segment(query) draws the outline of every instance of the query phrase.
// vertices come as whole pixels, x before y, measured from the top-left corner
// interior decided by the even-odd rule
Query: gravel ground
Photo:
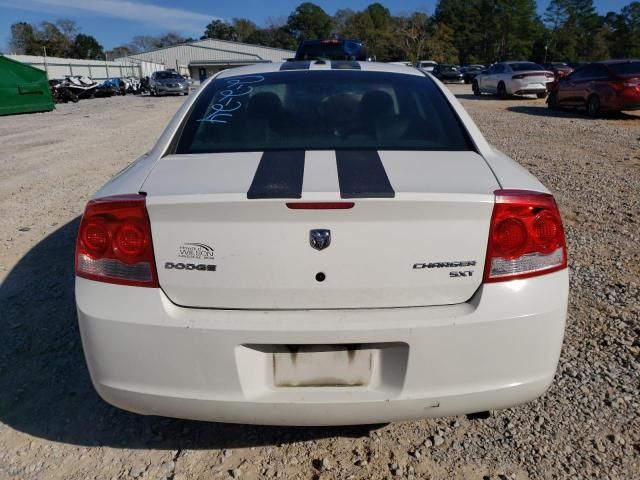
[[[541,100],[530,99],[501,100],[471,97],[469,87],[452,87],[490,142],[534,172],[557,196],[565,220],[570,251],[571,295],[565,342],[555,382],[544,397],[526,405],[494,413],[489,419],[448,418],[363,427],[333,428],[283,428],[201,423],[129,414],[103,403],[92,390],[81,350],[73,302],[73,246],[78,217],[88,196],[112,175],[149,148],[182,100],[178,98],[113,98],[62,105],[56,112],[0,118],[0,343],[0,479],[78,479],[315,478],[535,479],[546,478],[640,479],[640,304],[638,280],[640,272],[640,115],[619,115],[594,121],[574,113],[549,113]]]

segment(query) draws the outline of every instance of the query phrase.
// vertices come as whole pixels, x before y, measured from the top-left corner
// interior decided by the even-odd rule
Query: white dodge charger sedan
[[[94,387],[107,402],[132,412],[213,421],[289,425],[361,424],[478,412],[509,407],[540,397],[553,380],[562,344],[568,297],[567,250],[557,203],[543,185],[519,165],[490,146],[452,94],[430,76],[416,69],[380,63],[318,60],[259,65],[223,71],[205,83],[179,110],[151,151],[113,178],[88,203],[79,228],[76,257],[76,300],[83,347]]]
[[[501,98],[506,98],[510,95],[525,95],[534,94],[539,98],[544,98],[547,94],[547,84],[554,82],[554,74],[545,70],[545,69],[536,63],[523,61],[515,62],[501,62],[493,65],[476,76],[472,84],[472,89],[475,95],[480,95],[483,93],[490,93],[498,95]]]

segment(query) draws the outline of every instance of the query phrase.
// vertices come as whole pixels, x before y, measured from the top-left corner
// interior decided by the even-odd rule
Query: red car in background
[[[573,72],[574,68],[565,63],[561,62],[542,63],[541,65],[545,70],[554,73],[554,81],[547,84],[547,88],[550,93],[553,90],[561,77],[567,76]]]
[[[550,63],[544,63],[540,65],[548,71],[553,72],[556,80],[557,80],[561,77],[567,76],[575,70],[566,63],[560,62],[552,62]]]
[[[590,116],[597,116],[604,111],[640,110],[640,60],[634,59],[630,60],[612,60],[588,64],[565,77],[561,77],[550,93],[547,102],[550,109],[566,108],[584,108]]]

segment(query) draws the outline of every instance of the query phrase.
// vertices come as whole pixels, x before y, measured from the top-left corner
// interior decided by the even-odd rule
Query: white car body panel
[[[341,211],[320,211],[292,214],[282,199],[260,201],[248,209],[246,194],[261,157],[259,152],[164,157],[158,164],[141,188],[148,196],[147,207],[151,221],[155,255],[161,284],[171,300],[180,305],[209,308],[292,309],[401,307],[459,303],[469,299],[480,284],[494,192],[499,186],[490,170],[477,154],[470,152],[386,152],[380,155],[391,184],[397,193],[394,199],[360,199],[353,209]],[[341,201],[334,151],[311,151],[312,169],[305,169],[301,201]],[[181,262],[177,253],[185,242],[202,242],[215,248],[216,275],[186,276],[182,270],[161,268],[164,262]],[[420,262],[453,261],[476,261],[468,277],[450,281],[448,270],[436,269],[413,270],[413,264]],[[321,252],[311,251],[306,237],[312,228],[329,228],[335,241],[331,248]],[[320,289],[315,277],[318,272],[327,272],[327,280]],[[454,182],[461,170],[468,174]],[[278,264],[278,275],[274,275],[273,265]]]
[[[287,425],[334,425],[361,424],[460,414],[510,407],[539,397],[552,382],[562,343],[567,305],[568,283],[567,270],[531,279],[483,285],[470,302],[451,306],[389,309],[259,311],[182,308],[171,303],[160,289],[137,289],[76,279],[76,293],[81,334],[94,387],[105,400],[121,408],[143,414],[226,422]],[[345,387],[274,387],[270,358],[258,349],[260,345],[315,344],[378,344],[380,351],[391,344],[397,348],[383,360],[389,360],[392,375],[378,362],[368,385]]]
[[[491,169],[502,188],[537,191],[544,193],[551,193],[541,182],[522,166],[500,151],[493,149],[489,154],[484,157],[487,163]]]
[[[359,424],[468,413],[512,406],[541,396],[553,379],[563,338],[568,292],[568,270],[521,280],[481,284],[494,191],[501,188],[548,192],[542,184],[517,163],[492,148],[449,89],[434,81],[454,109],[478,152],[379,152],[381,162],[396,193],[395,198],[356,198],[353,210],[289,212],[283,199],[247,200],[247,193],[262,152],[185,155],[167,155],[172,140],[192,105],[215,78],[277,71],[280,64],[262,64],[220,72],[189,97],[169,124],[152,150],[105,184],[95,197],[145,192],[161,288],[129,287],[76,278],[76,300],[85,356],[95,388],[108,403],[139,413],[214,421],[291,425]],[[341,201],[334,151],[307,151],[301,201]],[[173,262],[182,242],[214,242],[217,276],[186,278],[163,268],[163,262]],[[444,282],[448,270],[413,270],[414,262],[478,260],[472,276]],[[311,251],[307,234],[312,228],[330,228],[338,237],[326,251]],[[361,70],[410,75],[431,75],[403,66],[363,61]],[[337,386],[316,385],[322,371],[317,365],[324,365]],[[327,280],[321,285],[314,278],[315,272],[326,272]],[[310,69],[324,70],[330,66],[312,64]],[[310,351],[288,351],[290,345]]]

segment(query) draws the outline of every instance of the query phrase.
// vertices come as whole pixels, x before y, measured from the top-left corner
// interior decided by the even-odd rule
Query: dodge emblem
[[[310,244],[314,249],[318,250],[322,250],[326,248],[330,245],[331,241],[331,235],[330,230],[326,229],[314,229],[310,231],[309,240]]]

